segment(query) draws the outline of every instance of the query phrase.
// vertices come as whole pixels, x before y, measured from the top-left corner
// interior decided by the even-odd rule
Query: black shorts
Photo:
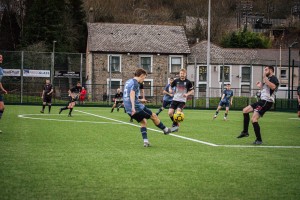
[[[69,97],[69,103],[75,102],[78,101],[78,96],[77,96],[74,98],[70,96]]]
[[[163,108],[165,108],[169,105],[171,105],[172,101],[163,101]]]
[[[116,105],[117,105],[121,103],[122,105],[123,101],[116,101]]]
[[[43,102],[50,103],[52,103],[52,95],[44,95],[43,100]]]
[[[254,110],[255,111],[259,113],[262,118],[264,114],[264,113],[271,109],[271,108],[273,104],[273,102],[269,102],[264,100],[259,100],[258,102],[251,104],[251,106]]]
[[[152,115],[152,111],[146,107],[144,107],[144,109],[142,111],[135,113],[132,117],[129,113],[129,116],[133,119],[134,119],[138,122],[140,122],[144,119],[149,119]]]
[[[178,108],[180,108],[182,111],[185,106],[185,102],[173,101],[175,100],[173,100],[170,106],[170,108],[174,109],[175,110]]]

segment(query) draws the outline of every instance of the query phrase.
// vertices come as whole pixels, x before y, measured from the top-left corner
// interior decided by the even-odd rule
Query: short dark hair
[[[274,71],[274,66],[265,66],[267,67],[271,70],[272,70],[273,73]]]
[[[147,75],[147,73],[144,69],[140,68],[139,68],[135,71],[134,76],[137,77],[138,77],[144,74],[145,75]]]

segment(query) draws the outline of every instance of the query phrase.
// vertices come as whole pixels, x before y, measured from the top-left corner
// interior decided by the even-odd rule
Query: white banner
[[[50,77],[50,70],[32,70],[24,69],[23,72],[23,76],[26,77]],[[4,76],[21,76],[21,70],[19,69],[3,69],[4,73]]]
[[[20,76],[21,72],[21,70],[19,69],[3,69],[4,73],[4,76]]]
[[[26,77],[50,77],[50,70],[30,70],[24,69],[23,72],[23,76]]]

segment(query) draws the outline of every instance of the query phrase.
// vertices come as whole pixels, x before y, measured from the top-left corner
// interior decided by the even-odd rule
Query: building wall
[[[146,80],[153,80],[153,86],[165,86],[168,81],[168,77],[174,77],[178,74],[169,73],[169,59],[170,55],[164,54],[165,55],[157,54],[116,54],[118,53],[110,54],[96,53],[92,53],[92,56],[88,58],[92,59],[92,62],[87,61],[87,68],[90,68],[91,72],[87,82],[91,83],[90,90],[93,99],[99,100],[103,100],[103,94],[107,93],[108,89],[107,87],[109,76],[108,65],[109,59],[109,55],[117,55],[121,56],[121,72],[111,72],[111,78],[114,79],[121,80],[121,88],[127,80],[134,77],[134,71],[141,66],[139,66],[140,60],[140,56],[148,55],[152,56],[153,60],[152,72],[148,73]],[[161,89],[157,90],[153,88],[153,96],[161,95]],[[186,56],[183,56],[183,67],[186,68]],[[115,90],[112,90],[111,95],[115,94]]]

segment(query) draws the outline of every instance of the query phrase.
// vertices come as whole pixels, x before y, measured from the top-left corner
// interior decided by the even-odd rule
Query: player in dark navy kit
[[[233,99],[233,91],[231,89],[231,85],[229,82],[226,86],[226,89],[224,90],[220,101],[215,114],[213,118],[214,120],[218,115],[220,110],[224,105],[226,109],[224,117],[224,120],[227,120],[227,118],[229,110],[230,105],[232,105]]]
[[[1,92],[4,92],[2,93],[7,94],[7,91],[4,89],[2,84],[1,81],[4,75],[4,72],[2,68],[0,66],[0,119],[1,119],[4,112],[5,107],[3,97]],[[3,58],[1,54],[0,57],[0,64],[2,64]],[[0,132],[1,133],[2,133],[1,129]]]
[[[123,95],[123,99],[126,112],[130,117],[140,123],[141,127],[140,129],[144,143],[144,147],[149,147],[150,145],[147,134],[147,119],[151,119],[156,126],[162,130],[164,134],[168,134],[177,129],[175,128],[171,129],[166,127],[159,119],[155,113],[152,113],[152,111],[146,107],[143,103],[140,102],[138,97],[140,84],[138,83],[142,83],[147,75],[147,73],[144,69],[140,68],[135,71],[134,78],[127,80],[124,87]]]
[[[260,99],[259,101],[250,105],[249,105],[243,109],[244,122],[243,127],[244,127],[242,132],[241,133],[237,138],[249,137],[248,129],[250,120],[250,116],[249,113],[253,111],[252,119],[252,123],[256,137],[256,139],[253,143],[253,144],[258,145],[263,144],[261,136],[260,127],[258,123],[259,117],[263,117],[264,113],[271,109],[272,106],[275,101],[275,98],[276,92],[278,88],[279,83],[277,78],[274,74],[274,67],[272,66],[267,66],[264,68],[263,77],[263,82],[258,81],[256,84],[259,88],[261,90],[261,94]]]
[[[46,83],[43,87],[43,90],[41,98],[42,98],[43,102],[43,106],[41,111],[39,112],[43,113],[44,113],[44,111],[47,104],[48,106],[48,113],[52,112],[51,111],[52,97],[52,96],[54,89],[53,91],[53,87],[51,83],[50,84],[50,79],[49,81],[47,78]]]
[[[62,111],[65,110],[69,109],[69,113],[68,115],[69,117],[73,116],[71,114],[76,104],[76,101],[78,101],[80,93],[81,93],[82,87],[80,82],[77,82],[77,85],[69,90],[68,92],[69,94],[69,101],[68,105],[62,108],[61,107],[59,113],[60,115]]]
[[[174,96],[168,112],[169,116],[173,123],[173,127],[179,126],[179,123],[174,121],[173,117],[175,110],[176,112],[178,111],[182,112],[182,111],[185,106],[187,99],[187,98],[189,95],[193,95],[194,91],[194,89],[192,83],[187,79],[186,78],[186,71],[185,69],[181,69],[179,73],[179,78],[174,80],[172,83],[170,89],[169,87],[169,92],[173,94],[173,90],[174,86],[176,89],[176,93],[175,91]]]
[[[171,93],[169,92],[169,88],[172,83],[174,80],[175,79],[171,78],[169,80],[170,83],[166,85],[163,91],[164,96],[163,97],[163,104],[161,108],[160,107],[156,114],[156,115],[160,115],[158,114],[163,111],[168,106],[172,103],[173,98],[175,90],[175,86],[173,89],[173,93]]]
[[[119,112],[120,107],[123,106],[124,106],[123,101],[123,91],[122,93],[119,87],[117,90],[117,93],[115,94],[114,103],[112,107],[111,112],[113,112],[115,107],[117,107],[117,111]],[[124,107],[124,111],[125,113],[125,109]]]

